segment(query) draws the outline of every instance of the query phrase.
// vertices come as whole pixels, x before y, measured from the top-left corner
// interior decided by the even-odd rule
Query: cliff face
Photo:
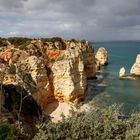
[[[53,80],[54,90],[54,94],[55,98],[61,101],[73,102],[76,98],[84,97],[86,88],[86,76],[84,70],[84,66],[83,57],[79,50],[75,48],[74,50],[72,49],[67,49],[64,53],[63,60],[61,57],[61,60],[55,61],[51,69],[53,74],[54,79]]]
[[[1,77],[1,84],[6,85],[19,85],[23,87],[27,91],[30,96],[31,94],[37,102],[39,106],[43,109],[45,108],[47,104],[55,100],[62,102],[74,103],[75,101],[85,97],[87,86],[87,77],[95,77],[96,69],[95,67],[94,52],[92,48],[88,42],[69,41],[63,40],[49,42],[45,42],[38,40],[33,40],[26,48],[25,50],[20,50],[11,45],[1,49],[0,52],[0,61],[1,69],[0,67]]]
[[[136,61],[132,67],[130,71],[130,74],[133,75],[140,76],[140,54],[138,54],[136,60]]]

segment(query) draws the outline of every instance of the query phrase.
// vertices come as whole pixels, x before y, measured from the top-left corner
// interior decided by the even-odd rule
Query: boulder
[[[133,65],[130,71],[130,73],[131,75],[140,76],[140,54],[138,54],[136,60],[136,61]]]

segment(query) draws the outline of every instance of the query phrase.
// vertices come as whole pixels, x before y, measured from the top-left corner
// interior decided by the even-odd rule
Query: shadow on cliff
[[[47,114],[51,114],[53,112],[57,109],[59,105],[59,101],[56,100],[48,104],[47,105],[47,106],[45,110],[45,111]]]
[[[15,113],[19,111],[21,107],[21,111],[20,113],[21,117],[23,117],[25,121],[29,122],[30,123],[34,121],[32,120],[38,119],[42,116],[42,112],[41,109],[31,95],[27,94],[29,93],[22,87],[17,85],[8,84],[10,85],[1,85],[2,88],[1,89],[3,92],[5,98],[4,100],[4,104],[3,106],[7,112],[10,112],[15,114],[15,119],[18,119]]]
[[[109,77],[109,73],[105,73],[97,72],[97,79],[92,79],[88,80],[88,88],[87,95],[84,101],[86,103],[87,103],[93,100],[97,95],[102,94],[105,90],[107,86],[104,82],[106,80],[107,80],[108,75]]]

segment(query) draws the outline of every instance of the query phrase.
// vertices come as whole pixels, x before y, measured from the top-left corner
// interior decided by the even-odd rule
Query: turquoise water
[[[93,43],[94,48],[95,52],[97,51],[99,47],[105,47],[109,55],[109,65],[103,68],[101,73],[100,73],[104,78],[103,82],[102,83],[106,85],[106,86],[102,92],[96,96],[95,100],[99,102],[101,102],[105,104],[105,105],[109,105],[115,103],[119,104],[123,104],[123,111],[126,113],[131,113],[136,110],[136,111],[140,111],[140,78],[137,78],[135,81],[131,80],[119,80],[118,78],[118,74],[121,67],[125,67],[126,71],[126,75],[127,73],[128,75],[131,68],[135,61],[137,54],[139,54],[140,52],[140,42],[132,42],[126,41],[128,42],[101,42]]]

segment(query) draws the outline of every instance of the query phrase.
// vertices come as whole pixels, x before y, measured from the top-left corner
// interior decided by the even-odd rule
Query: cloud
[[[23,8],[24,4],[24,2],[28,1],[26,0],[1,0],[0,3],[0,9],[3,10],[12,10],[19,9]]]
[[[83,38],[91,40],[109,40],[132,39],[140,39],[140,0],[119,0],[115,1],[109,0],[0,0],[0,34],[3,36],[9,36],[13,35],[18,36],[33,36],[42,37],[57,36],[61,36],[67,38]]]

